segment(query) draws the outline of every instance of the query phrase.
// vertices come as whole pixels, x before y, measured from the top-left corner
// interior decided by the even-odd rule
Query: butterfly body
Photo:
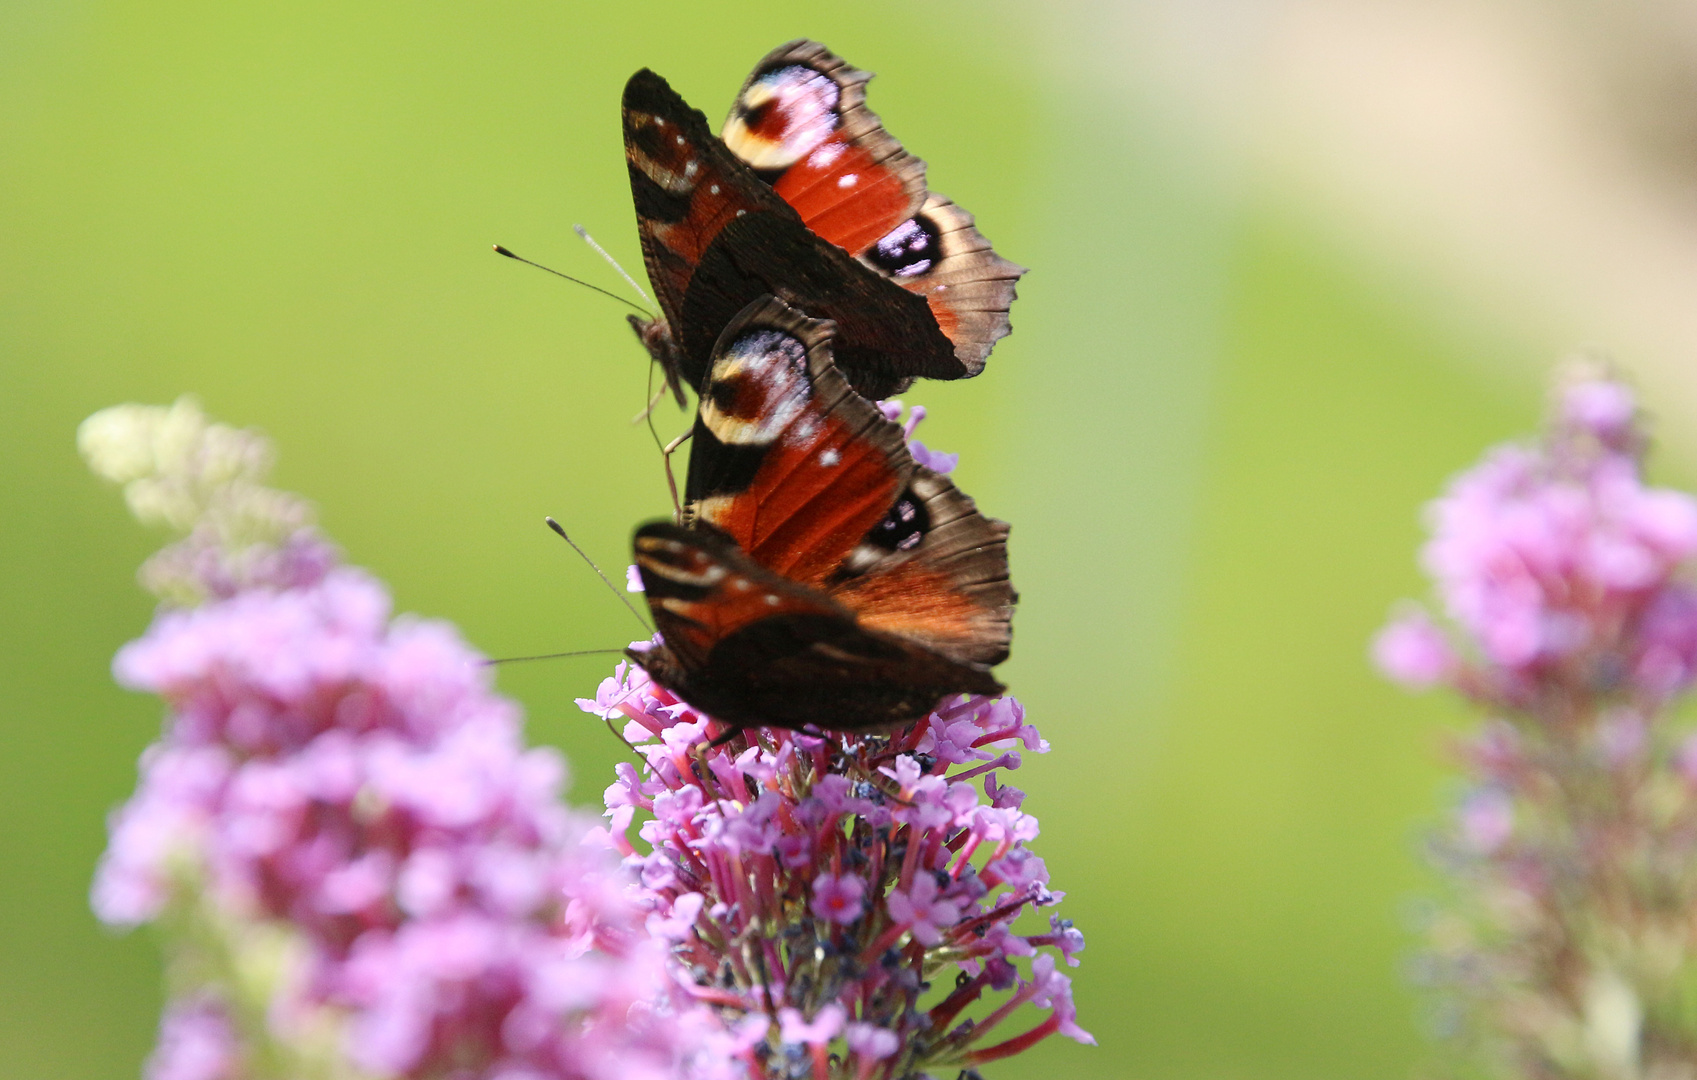
[[[900,428],[852,389],[832,360],[832,324],[807,318],[774,297],[760,297],[746,306],[720,334],[701,384],[682,522],[645,524],[635,536],[635,558],[664,645],[632,655],[660,684],[730,724],[855,729],[916,720],[950,693],[998,694],[1002,688],[988,670],[1007,656],[1015,595],[1007,576],[1006,525],[984,517],[948,479],[912,461]]]

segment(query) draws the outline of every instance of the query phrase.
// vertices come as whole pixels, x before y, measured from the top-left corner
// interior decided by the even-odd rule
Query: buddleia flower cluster
[[[382,584],[342,560],[313,527],[307,503],[263,485],[272,450],[261,436],[210,422],[191,401],[166,409],[124,405],[89,418],[78,441],[95,472],[121,483],[138,518],[172,527],[180,538],[147,565],[142,578],[166,601],[146,635],[121,649],[113,669],[123,685],[164,699],[165,730],[143,756],[136,794],[116,812],[92,893],[96,913],[112,926],[157,925],[167,945],[170,998],[147,1074],[150,1080],[379,1080],[648,1080],[745,1076],[720,1018],[682,991],[642,898],[598,827],[563,806],[564,763],[554,751],[525,747],[518,707],[493,692],[483,662],[447,623],[393,616]]]
[[[1559,386],[1546,432],[1537,444],[1501,446],[1455,480],[1427,512],[1431,536],[1422,554],[1443,618],[1411,606],[1380,634],[1373,648],[1382,670],[1410,688],[1443,687],[1464,696],[1486,719],[1455,744],[1466,787],[1452,819],[1431,841],[1432,858],[1450,880],[1449,900],[1431,914],[1420,972],[1436,993],[1440,1030],[1454,1037],[1457,1065],[1472,1064],[1493,1075],[1533,1078],[1697,1077],[1697,745],[1678,716],[1697,671],[1697,499],[1644,481],[1645,428],[1631,389],[1607,370],[1590,364],[1572,369]]]
[[[1028,847],[1038,834],[1038,820],[1023,809],[1024,794],[1004,781],[1026,753],[1049,749],[1016,700],[953,695],[922,721],[891,731],[816,734],[765,728],[726,734],[717,723],[656,684],[636,665],[623,663],[581,707],[613,727],[641,759],[621,764],[605,798],[611,836],[643,881],[650,930],[671,946],[672,961],[698,1000],[715,1008],[736,1036],[735,1049],[757,1077],[882,1080],[961,1072],[1016,1054],[1056,1033],[1094,1043],[1078,1023],[1063,965],[1075,965],[1084,936],[1051,910],[1064,895],[1051,890],[1045,862]],[[946,473],[956,460],[914,444],[915,457]],[[1016,920],[1044,911],[1036,926],[1016,930]],[[923,410],[914,409],[905,428],[910,439]],[[901,416],[899,403],[883,403],[892,421]],[[1032,1024],[1026,1004],[1041,1011]]]

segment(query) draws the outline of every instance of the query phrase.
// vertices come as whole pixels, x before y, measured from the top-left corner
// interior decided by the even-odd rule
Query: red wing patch
[[[755,561],[786,578],[821,588],[889,511],[915,469],[898,429],[848,387],[831,363],[831,324],[805,318],[775,299],[748,309],[721,334],[701,395],[686,486],[688,520],[702,522],[727,534]]]

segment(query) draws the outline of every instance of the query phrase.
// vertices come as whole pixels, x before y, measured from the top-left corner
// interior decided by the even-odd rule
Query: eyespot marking
[[[789,429],[799,421],[806,422],[805,412],[813,396],[808,376],[806,348],[799,339],[775,329],[751,329],[727,344],[711,365],[700,401],[698,417],[715,438],[727,445],[764,446],[785,434],[798,435]]]
[[[817,147],[831,140],[838,126],[841,91],[834,79],[805,64],[793,64],[757,74],[742,92],[721,134],[728,147],[757,170],[769,172],[788,169]]]
[[[910,277],[931,271],[942,258],[941,234],[934,222],[922,214],[902,223],[875,243],[862,257],[871,265],[889,276]]]

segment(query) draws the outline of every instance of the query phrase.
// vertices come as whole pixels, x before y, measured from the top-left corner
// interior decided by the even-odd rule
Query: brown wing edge
[[[931,192],[921,212],[937,225],[942,256],[934,270],[910,279],[891,279],[928,299],[935,313],[938,306],[945,308],[938,320],[952,316],[956,325],[951,337],[957,357],[971,377],[981,373],[996,342],[1012,331],[1009,311],[1017,295],[1017,282],[1027,269],[996,254],[989,241],[976,229],[973,215],[946,198]]]
[[[1011,651],[1012,617],[1019,597],[1011,582],[1007,547],[1010,525],[982,514],[972,499],[945,476],[919,465],[908,487],[924,504],[932,525],[918,548],[902,555],[948,574],[958,592],[972,599],[984,611],[982,631],[969,642],[927,641],[929,647],[960,662],[994,667],[1007,659]]]

